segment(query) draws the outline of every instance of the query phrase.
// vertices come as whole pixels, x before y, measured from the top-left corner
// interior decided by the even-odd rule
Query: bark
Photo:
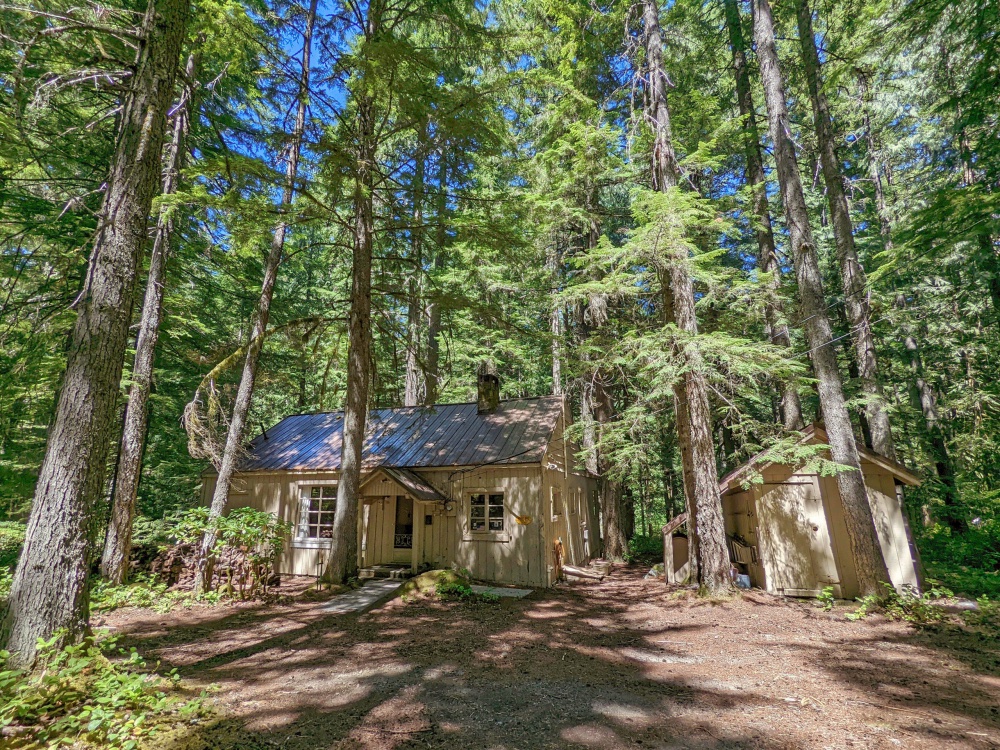
[[[766,179],[746,53],[747,45],[744,37],[738,0],[724,0],[726,19],[733,59],[733,66],[739,111],[744,121],[745,167],[745,179],[751,190],[755,232],[758,249],[758,266],[768,277],[767,288],[768,300],[764,305],[765,329],[769,342],[787,348],[791,347],[790,337],[778,291],[781,270],[773,233],[771,216],[766,191]],[[794,380],[781,383],[781,420],[785,430],[800,430],[804,428],[801,402]]]
[[[887,568],[876,536],[873,518],[845,399],[842,381],[832,343],[832,331],[826,307],[817,252],[813,239],[800,175],[790,134],[784,84],[779,66],[772,13],[768,0],[752,0],[755,43],[765,96],[780,188],[785,211],[796,274],[801,313],[818,385],[819,398],[824,417],[833,460],[852,469],[838,473],[837,482],[844,507],[848,534],[857,569],[861,595],[881,593],[880,581],[889,581]]]
[[[623,558],[628,549],[627,534],[627,526],[624,509],[623,489],[620,481],[610,476],[611,465],[599,449],[595,453],[597,466],[599,495],[602,519],[603,556],[610,560],[619,560]],[[614,419],[614,407],[610,389],[603,379],[601,372],[597,372],[592,379],[592,398],[593,418],[597,425],[607,424]]]
[[[968,525],[961,511],[952,460],[948,450],[946,438],[939,419],[937,397],[933,387],[926,377],[918,343],[916,336],[910,325],[904,325],[903,330],[905,348],[907,352],[912,379],[911,391],[923,417],[923,434],[934,462],[936,472],[942,486],[944,509],[943,519],[954,534],[964,534],[968,529]],[[897,297],[897,307],[903,309],[905,305],[903,294]]]
[[[438,301],[432,297],[427,304],[427,334],[425,364],[425,404],[434,405],[439,397],[441,379],[440,370],[440,347],[438,339],[441,329],[441,310]],[[448,239],[446,228],[447,200],[447,171],[446,144],[442,142],[439,152],[437,208],[436,206],[437,239],[433,264],[436,271],[443,267],[444,252]]]
[[[876,212],[879,222],[880,235],[884,249],[888,250],[892,249],[891,224],[888,208],[888,203],[881,171],[879,167],[881,149],[877,145],[872,122],[870,103],[871,97],[867,77],[863,74],[859,74],[858,81],[862,111],[864,131],[868,154],[868,165],[875,195]]]
[[[563,356],[562,347],[563,325],[560,305],[553,301],[550,311],[550,331],[552,338],[551,348],[552,364],[551,370],[552,376],[552,395],[563,395],[562,374],[562,362]],[[552,244],[547,254],[546,265],[550,275],[550,293],[554,299],[560,288],[560,271],[562,263],[559,241],[559,232],[554,232],[552,239]]]
[[[113,584],[121,585],[128,577],[134,514],[148,424],[149,397],[152,385],[153,363],[162,315],[167,260],[172,248],[174,225],[172,213],[166,209],[160,211],[150,262],[140,322],[130,386],[113,485],[111,514],[105,540],[101,566],[102,576]],[[175,111],[172,132],[172,139],[167,149],[162,187],[162,195],[171,195],[176,191],[185,152],[184,142],[188,126],[188,109],[191,103],[191,91],[185,90]],[[187,80],[193,80],[197,60],[193,54],[188,57],[185,72]]]
[[[871,447],[875,452],[892,459],[896,457],[886,405],[879,375],[873,334],[871,328],[871,312],[866,275],[857,253],[842,169],[836,150],[836,144],[829,104],[823,90],[822,71],[812,26],[812,12],[809,0],[799,0],[797,7],[801,55],[811,101],[820,159],[841,276],[844,305],[851,331],[861,388],[865,396],[865,412],[871,433]]]
[[[332,546],[326,576],[335,583],[344,583],[355,574],[357,567],[357,518],[363,456],[363,446],[370,383],[371,335],[371,279],[374,226],[373,186],[375,174],[374,161],[376,157],[374,99],[367,90],[357,95],[357,166],[354,197],[355,225],[352,264],[352,289],[348,328],[349,334],[347,377],[340,473]],[[373,3],[369,8],[366,35],[370,42],[381,32],[381,5]]]
[[[733,586],[716,470],[711,411],[701,355],[693,339],[698,333],[693,284],[683,258],[667,258],[666,278],[674,323],[686,337],[679,349],[685,363],[682,392],[675,392],[675,404],[680,406],[677,414],[683,461],[688,461],[685,486],[691,488],[695,513],[690,527],[696,540],[697,579],[702,590],[709,594],[729,592]],[[644,20],[650,115],[654,128],[654,141],[652,173],[654,187],[663,192],[678,189],[680,172],[672,142],[670,117],[666,94],[666,75],[663,65],[658,0],[644,0]],[[680,426],[686,420],[686,430]]]
[[[216,535],[210,525],[223,514],[234,474],[242,454],[242,442],[254,390],[260,354],[266,334],[273,292],[283,253],[288,224],[284,214],[291,210],[308,104],[311,45],[316,14],[317,0],[312,0],[306,21],[295,125],[290,139],[280,211],[282,215],[275,226],[268,255],[265,261],[263,281],[251,327],[250,337],[216,482],[209,510],[209,528],[201,541],[198,567],[192,589],[198,594],[211,588],[213,563],[211,552],[215,545]]]
[[[424,316],[422,307],[420,278],[423,272],[423,249],[422,245],[423,231],[424,153],[424,143],[427,129],[423,129],[415,155],[415,164],[412,191],[412,225],[411,232],[413,266],[408,284],[407,303],[407,343],[404,400],[404,406],[417,406],[426,392],[425,379],[420,360],[421,324]]]
[[[88,579],[95,510],[101,496],[137,278],[153,197],[158,187],[162,147],[189,10],[188,0],[162,0],[148,5],[143,22],[143,32],[128,92],[123,99],[116,145],[87,277],[76,304],[78,311],[68,349],[67,364],[26,531],[26,537],[0,631],[0,643],[13,654],[11,662],[17,666],[34,663],[37,640],[63,630],[66,641],[75,641],[86,631],[88,616]]]

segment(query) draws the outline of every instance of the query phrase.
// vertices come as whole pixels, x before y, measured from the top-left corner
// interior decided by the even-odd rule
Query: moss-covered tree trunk
[[[129,390],[113,484],[111,510],[101,563],[101,575],[114,584],[122,584],[128,578],[134,515],[149,417],[149,397],[152,389],[154,356],[161,325],[167,261],[172,248],[174,231],[173,212],[168,208],[160,211],[150,259]],[[176,191],[180,172],[184,162],[185,142],[192,91],[186,87],[174,111],[171,142],[167,148],[161,194],[170,195]],[[196,58],[191,54],[185,67],[185,78],[191,82],[195,74]]]
[[[2,624],[2,646],[14,654],[13,663],[33,664],[37,640],[62,631],[71,642],[86,631],[88,616],[88,580],[95,507],[101,496],[140,262],[152,201],[158,187],[167,114],[172,97],[189,11],[188,0],[158,0],[147,6],[135,65],[121,109],[120,124],[97,233],[84,286],[75,304],[78,312],[69,343],[67,364],[27,527],[26,538]]]
[[[876,536],[873,518],[839,372],[817,253],[813,238],[799,170],[791,137],[783,79],[779,65],[772,12],[768,0],[753,0],[755,42],[765,96],[780,188],[784,205],[796,275],[801,314],[817,380],[818,391],[833,460],[849,468],[836,476],[844,507],[849,540],[855,560],[862,595],[880,593],[880,582],[889,580],[887,568]]]
[[[200,547],[199,562],[192,588],[198,594],[211,588],[213,560],[211,553],[215,545],[216,535],[210,524],[223,514],[234,475],[242,454],[242,441],[255,387],[259,358],[265,339],[275,283],[284,251],[284,244],[289,222],[283,215],[277,223],[272,235],[269,252],[265,262],[261,290],[254,313],[246,355],[235,400],[209,511],[209,529],[203,537]],[[280,212],[284,214],[291,210],[308,105],[311,46],[316,14],[317,0],[312,0],[306,20],[302,63],[298,85],[296,119],[288,146],[286,167]]]
[[[697,561],[697,579],[702,590],[709,594],[726,593],[733,587],[716,466],[711,412],[701,356],[694,338],[698,332],[693,283],[684,258],[667,258],[666,273],[662,275],[669,291],[663,297],[673,308],[667,313],[684,337],[677,350],[685,363],[682,388],[674,391],[682,459],[690,464],[685,469],[685,488],[690,494],[694,510],[690,524],[697,544],[692,559]],[[680,170],[674,150],[666,91],[666,72],[663,66],[658,0],[645,0],[643,7],[646,55],[649,114],[654,130],[652,174],[654,187],[663,192],[678,189]]]
[[[841,164],[837,155],[829,103],[823,91],[821,64],[814,37],[812,22],[812,7],[809,0],[799,0],[797,13],[802,62],[809,91],[820,158],[840,271],[845,311],[848,319],[861,388],[865,396],[865,413],[871,437],[871,449],[894,460],[896,455],[879,374],[872,330],[867,278],[857,252]]]

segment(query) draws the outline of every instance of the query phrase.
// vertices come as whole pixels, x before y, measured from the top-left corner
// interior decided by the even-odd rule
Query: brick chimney
[[[477,388],[478,392],[477,407],[478,413],[483,414],[492,413],[496,411],[499,405],[500,395],[500,382],[494,366],[490,361],[484,361],[479,365],[477,376]]]

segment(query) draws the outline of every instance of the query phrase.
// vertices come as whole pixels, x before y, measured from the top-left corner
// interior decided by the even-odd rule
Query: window
[[[479,533],[492,532],[504,532],[504,493],[475,493],[470,496],[470,531]]]
[[[551,492],[551,513],[553,520],[556,520],[563,512],[561,490],[552,487]]]
[[[303,488],[301,496],[301,508],[299,528],[297,536],[300,539],[332,539],[337,489],[336,485],[326,485],[324,486],[311,486]]]

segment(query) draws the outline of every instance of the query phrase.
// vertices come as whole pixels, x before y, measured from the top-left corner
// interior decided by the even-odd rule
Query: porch
[[[451,561],[451,538],[454,534],[454,515],[449,516],[447,500],[425,481],[413,472],[396,469],[379,469],[373,473],[363,485],[363,504],[359,518],[359,566],[363,572],[363,577],[402,577],[401,571],[405,569],[412,574],[423,568],[447,566]]]

